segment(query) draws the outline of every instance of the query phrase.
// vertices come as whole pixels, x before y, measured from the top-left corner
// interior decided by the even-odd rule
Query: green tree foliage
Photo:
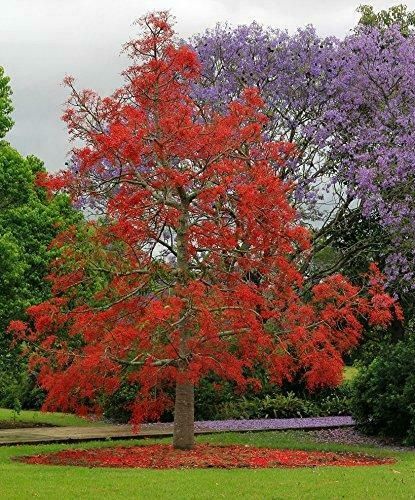
[[[415,24],[415,11],[408,11],[407,6],[402,4],[399,4],[375,13],[373,6],[367,5],[362,5],[358,7],[357,11],[361,16],[358,23],[358,26],[367,26],[372,27],[376,26],[382,29],[385,29],[394,25],[399,25],[403,35],[408,36],[414,32]]]
[[[0,204],[0,245],[2,249],[2,257],[0,295],[0,328],[4,331],[9,320],[19,318],[26,307],[48,296],[49,285],[44,280],[51,255],[48,247],[52,239],[56,234],[59,225],[78,218],[65,196],[58,196],[48,199],[43,189],[37,187],[35,183],[35,173],[44,167],[36,157],[23,158],[7,144],[3,143],[0,147]]]
[[[47,197],[43,189],[36,186],[35,177],[38,172],[44,169],[42,162],[34,157],[23,157],[7,143],[3,142],[0,146],[0,252],[2,261],[0,269],[0,405],[17,406],[24,400],[29,384],[24,366],[25,361],[20,355],[20,346],[12,345],[7,329],[8,322],[13,319],[24,319],[26,307],[46,299],[49,294],[49,285],[45,278],[50,260],[53,256],[49,248],[50,243],[62,225],[74,222],[81,217],[72,208],[66,196]]]
[[[4,140],[0,140],[0,254],[1,258],[0,273],[0,405],[19,406],[26,396],[27,390],[30,385],[24,364],[25,360],[20,356],[21,346],[12,344],[6,328],[11,319],[24,319],[26,307],[44,300],[49,296],[49,285],[45,278],[50,260],[53,256],[49,248],[50,243],[62,226],[81,220],[81,215],[73,210],[66,195],[48,197],[44,189],[36,186],[36,175],[45,171],[42,161],[33,156],[24,158]],[[9,129],[12,123],[8,115],[12,108],[10,100],[11,91],[7,80],[0,67],[0,137]]]
[[[4,137],[6,133],[10,130],[13,125],[13,122],[10,116],[13,110],[12,104],[11,97],[12,92],[9,83],[9,79],[4,73],[4,68],[0,66],[0,139]]]

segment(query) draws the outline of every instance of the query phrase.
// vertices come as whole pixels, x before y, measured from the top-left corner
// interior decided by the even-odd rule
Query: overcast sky
[[[293,31],[300,26],[312,23],[322,35],[345,36],[358,20],[356,9],[360,3],[370,3],[378,10],[400,2],[376,0],[356,1],[350,0],[102,0],[0,0],[0,63],[12,80],[15,126],[6,138],[24,155],[35,154],[43,160],[50,171],[63,168],[69,146],[64,125],[60,120],[67,91],[61,84],[64,75],[69,74],[76,78],[78,86],[92,88],[103,94],[110,94],[121,82],[119,75],[126,62],[120,51],[121,45],[135,34],[132,21],[150,10],[169,9],[177,18],[176,29],[180,36],[186,37],[213,26],[218,22],[228,21],[233,24],[242,24],[254,21]],[[415,9],[415,0],[405,2],[411,10]]]

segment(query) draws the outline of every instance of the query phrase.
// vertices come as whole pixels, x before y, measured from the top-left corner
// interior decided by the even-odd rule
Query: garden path
[[[172,436],[173,426],[169,423],[156,423],[154,424],[143,424],[138,432],[134,432],[131,425],[102,425],[98,427],[39,427],[15,429],[6,429],[0,430],[0,446],[7,445],[71,442],[77,442],[93,440],[141,438],[148,437]],[[319,429],[343,427],[349,427],[354,425],[353,419],[347,415],[338,417],[299,418],[279,419],[235,420],[211,421],[200,421],[195,423],[195,433],[200,434],[206,434],[214,432],[239,432],[273,430],[308,429]]]

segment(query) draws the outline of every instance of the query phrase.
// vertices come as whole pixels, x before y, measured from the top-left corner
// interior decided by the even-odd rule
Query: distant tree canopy
[[[10,130],[13,125],[13,121],[10,116],[13,110],[11,99],[12,92],[9,83],[9,79],[4,73],[4,68],[0,66],[0,139],[4,137],[6,133]]]
[[[358,7],[357,12],[361,14],[358,24],[358,28],[362,26],[377,27],[381,29],[385,29],[395,25],[399,26],[403,35],[408,36],[414,31],[415,25],[415,11],[408,11],[407,6],[402,4],[399,4],[375,13],[373,6],[367,5],[362,5]]]

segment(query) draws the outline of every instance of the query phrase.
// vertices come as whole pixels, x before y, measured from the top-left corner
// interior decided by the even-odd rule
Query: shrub
[[[403,439],[406,444],[415,444],[415,334],[411,333],[408,337],[400,341],[395,345],[383,350],[367,367],[362,367],[353,384],[352,413],[362,430],[370,434],[375,434]]]
[[[44,399],[44,393],[41,388],[37,385],[36,380],[33,374],[29,374],[23,361],[19,366],[20,368],[11,373],[4,369],[4,365],[0,367],[0,407],[9,408],[18,411],[25,409],[40,409]]]
[[[243,419],[266,418],[283,418],[329,416],[345,415],[350,413],[350,392],[347,385],[336,389],[329,390],[304,397],[300,397],[292,392],[278,394],[252,398],[242,397],[237,401],[225,402],[217,408],[216,419]]]
[[[316,413],[315,405],[311,401],[303,400],[297,397],[292,392],[287,395],[278,394],[273,397],[267,395],[263,398],[254,398],[250,399],[243,397],[238,402],[225,402],[218,408],[217,413],[219,419],[244,419],[267,418],[276,418],[305,417],[310,416]]]

